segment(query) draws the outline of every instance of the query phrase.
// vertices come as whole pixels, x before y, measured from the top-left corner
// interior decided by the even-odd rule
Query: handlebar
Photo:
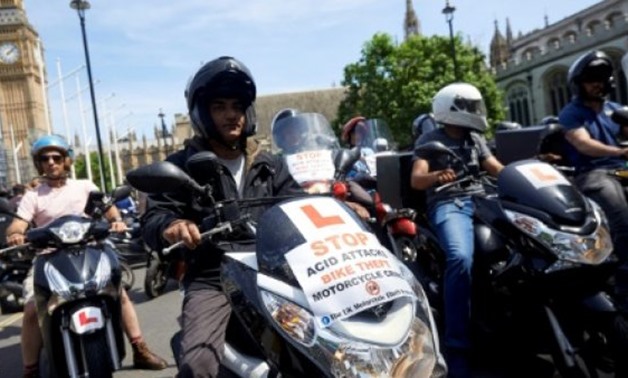
[[[25,249],[27,249],[31,246],[29,242],[22,244],[0,249],[0,254],[9,253],[7,252],[17,251]]]
[[[448,183],[446,183],[434,189],[434,193],[438,193],[453,186],[461,184],[467,182],[471,182],[476,180],[473,176],[466,176],[464,177]]]
[[[227,231],[230,232],[234,229],[231,222],[225,222],[225,223],[218,225],[210,230],[204,232],[200,234],[201,238],[201,241],[207,240],[212,236],[219,233]],[[169,254],[171,251],[184,245],[184,241],[179,241],[163,249],[162,253],[164,256]]]

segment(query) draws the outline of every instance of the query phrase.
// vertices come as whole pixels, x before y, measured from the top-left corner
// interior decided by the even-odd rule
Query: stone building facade
[[[263,148],[270,149],[270,123],[275,113],[284,108],[294,108],[302,111],[323,113],[331,122],[335,119],[338,106],[344,95],[344,88],[332,88],[329,89],[259,96],[256,103],[256,107],[258,122],[258,129],[255,138],[261,143]],[[139,166],[162,160],[170,153],[181,148],[185,140],[193,136],[188,114],[175,114],[173,123],[169,128],[168,134],[164,139],[164,134],[159,127],[154,129],[154,138],[149,139],[145,136],[138,138],[135,133],[131,133],[128,137],[118,143],[118,156],[120,156],[120,165],[122,173]]]
[[[616,84],[615,89],[611,94],[611,99],[624,104],[628,103],[626,73],[622,67],[621,60],[628,52],[628,0],[603,0],[562,20],[551,24],[546,20],[544,27],[513,38],[509,19],[506,23],[506,34],[502,35],[496,22],[495,32],[490,47],[490,63],[495,73],[497,84],[504,92],[510,120],[526,125],[538,124],[542,118],[548,115],[557,115],[562,107],[571,99],[567,81],[567,73],[570,66],[579,56],[591,50],[598,49],[608,54],[614,62]]]

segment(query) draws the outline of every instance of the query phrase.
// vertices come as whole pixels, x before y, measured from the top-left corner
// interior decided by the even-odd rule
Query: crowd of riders
[[[255,102],[257,90],[253,75],[243,63],[233,57],[221,57],[204,64],[192,77],[185,91],[194,137],[186,142],[184,148],[165,158],[185,171],[187,158],[200,151],[212,151],[227,169],[230,185],[222,189],[225,196],[248,198],[300,193],[301,189],[292,177],[281,156],[302,150],[314,137],[299,120],[306,110],[287,108],[278,112],[271,121],[272,152],[263,151],[253,137],[257,128]],[[616,123],[609,114],[623,106],[606,100],[614,81],[612,62],[604,52],[592,51],[578,58],[569,69],[568,80],[573,100],[557,115],[543,120],[543,125],[559,125],[561,138],[556,143],[562,143],[557,150],[538,156],[542,160],[571,165],[574,169],[573,182],[583,193],[596,201],[607,214],[615,246],[628,246],[628,207],[626,181],[607,174],[609,169],[626,167],[628,148],[621,145],[628,126]],[[201,254],[192,252],[202,244],[198,225],[203,215],[180,198],[169,195],[149,195],[143,207],[142,228],[144,241],[156,251],[181,240],[190,251],[185,256],[189,268],[185,275],[182,320],[183,333],[179,363],[179,377],[216,376],[224,347],[227,320],[231,313],[227,299],[218,282],[219,250]],[[457,180],[457,174],[439,157],[414,154],[409,187],[426,192],[427,215],[445,252],[444,293],[444,333],[441,337],[450,377],[471,377],[470,358],[472,348],[469,327],[474,244],[472,195],[484,192],[484,187],[476,184],[456,186],[446,191],[435,191],[437,187]],[[483,135],[488,127],[483,96],[475,86],[467,83],[454,83],[441,88],[433,97],[431,112],[417,116],[410,126],[415,148],[429,142],[438,141],[455,152],[470,169],[497,176],[504,167]],[[81,213],[88,193],[98,188],[84,180],[72,180],[67,176],[73,161],[72,148],[62,137],[51,135],[37,139],[31,149],[33,163],[40,174],[39,186],[15,185],[10,200],[18,216],[6,229],[6,244],[22,244],[30,221],[39,227],[64,214]],[[346,121],[338,134],[345,148],[360,147],[362,157],[354,166],[349,177],[372,174],[365,158],[388,148],[387,141],[368,139],[368,118],[357,116]],[[132,304],[124,294],[122,304],[128,339],[133,346],[135,367],[161,370],[166,366],[164,360],[150,352],[142,336]],[[34,305],[27,301],[22,329],[22,353],[25,376],[38,376],[38,355],[41,344]],[[628,315],[628,249],[615,248],[621,263],[615,275],[615,298],[619,309]],[[120,214],[113,206],[107,216],[114,229],[119,226]],[[496,130],[515,130],[523,126],[513,122],[501,122]],[[338,143],[330,139],[330,147],[339,148]]]

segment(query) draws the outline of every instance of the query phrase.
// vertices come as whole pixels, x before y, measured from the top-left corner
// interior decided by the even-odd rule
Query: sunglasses
[[[51,158],[53,160],[55,164],[60,164],[63,160],[64,157],[62,155],[56,154],[47,154],[45,155],[40,155],[39,157],[39,161],[43,163],[48,163]]]

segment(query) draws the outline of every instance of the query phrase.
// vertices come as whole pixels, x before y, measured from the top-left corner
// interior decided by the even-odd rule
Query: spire
[[[404,23],[405,39],[406,40],[412,35],[420,35],[420,24],[415,12],[413,8],[412,0],[406,0],[406,11]]]
[[[544,23],[545,27],[548,27],[549,25],[549,18],[547,14],[547,12],[544,17]]]
[[[510,18],[506,18],[506,41],[509,48],[512,46],[513,38],[512,31],[509,19]]]
[[[506,40],[500,31],[498,26],[498,22],[499,21],[495,20],[495,32],[490,44],[490,66],[495,67],[504,64],[508,61],[509,57],[509,48]]]

